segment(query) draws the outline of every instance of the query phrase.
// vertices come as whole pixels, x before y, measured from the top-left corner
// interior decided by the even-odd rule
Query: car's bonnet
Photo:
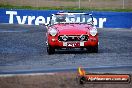
[[[89,33],[89,28],[90,30],[91,26],[86,24],[58,24],[53,26],[58,30],[60,34],[66,34],[71,35],[76,34],[77,35]]]

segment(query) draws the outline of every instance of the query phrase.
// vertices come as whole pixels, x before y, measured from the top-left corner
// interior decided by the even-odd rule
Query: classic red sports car
[[[47,27],[47,31],[48,30],[46,34],[47,36],[47,42],[46,40],[47,46],[47,50],[48,54],[52,54],[54,53],[56,49],[64,49],[79,48],[84,49],[91,52],[97,53],[98,51],[98,33],[93,21],[93,17],[92,14],[82,13],[77,13],[65,12],[67,13],[60,12],[62,13],[52,14],[51,20]]]

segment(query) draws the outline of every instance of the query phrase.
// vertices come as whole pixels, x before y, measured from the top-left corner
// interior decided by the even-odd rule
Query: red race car
[[[98,34],[95,24],[94,26],[93,18],[92,14],[82,13],[78,13],[64,12],[66,13],[60,12],[62,13],[53,14],[48,25],[47,26],[47,30],[48,30],[46,34],[47,38],[47,42],[46,40],[47,46],[47,50],[48,54],[54,54],[55,50],[58,49],[68,49],[77,48],[84,49],[91,52],[97,53],[98,51]]]

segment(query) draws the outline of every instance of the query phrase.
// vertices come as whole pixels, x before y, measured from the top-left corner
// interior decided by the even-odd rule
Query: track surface
[[[112,70],[115,72],[118,71],[126,71],[132,72],[132,30],[130,29],[98,29],[99,33],[99,43],[100,41],[99,48],[99,53],[87,53],[83,51],[58,51],[53,55],[48,55],[46,51],[45,37],[46,29],[42,26],[36,26],[16,25],[4,25],[0,24],[0,73],[4,72],[23,71],[48,70],[56,69],[57,68],[62,69],[66,68],[68,69],[72,68],[76,68],[79,66],[81,66],[89,68],[94,68],[111,66],[115,68],[119,66],[120,68]],[[109,70],[106,71],[109,72]],[[125,67],[124,69],[122,68]]]

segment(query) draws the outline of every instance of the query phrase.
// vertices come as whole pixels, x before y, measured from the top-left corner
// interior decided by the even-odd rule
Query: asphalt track
[[[58,51],[53,55],[48,55],[46,51],[46,47],[45,40],[46,40],[45,36],[46,30],[44,26],[34,26],[22,25],[18,25],[0,24],[0,74],[13,74],[28,73],[47,72],[68,71],[76,71],[76,69],[80,66],[85,67],[88,71],[95,72],[113,72],[132,73],[132,29],[111,29],[113,28],[105,29],[98,29],[99,35],[99,53],[87,53],[84,51],[77,50],[65,51]]]

